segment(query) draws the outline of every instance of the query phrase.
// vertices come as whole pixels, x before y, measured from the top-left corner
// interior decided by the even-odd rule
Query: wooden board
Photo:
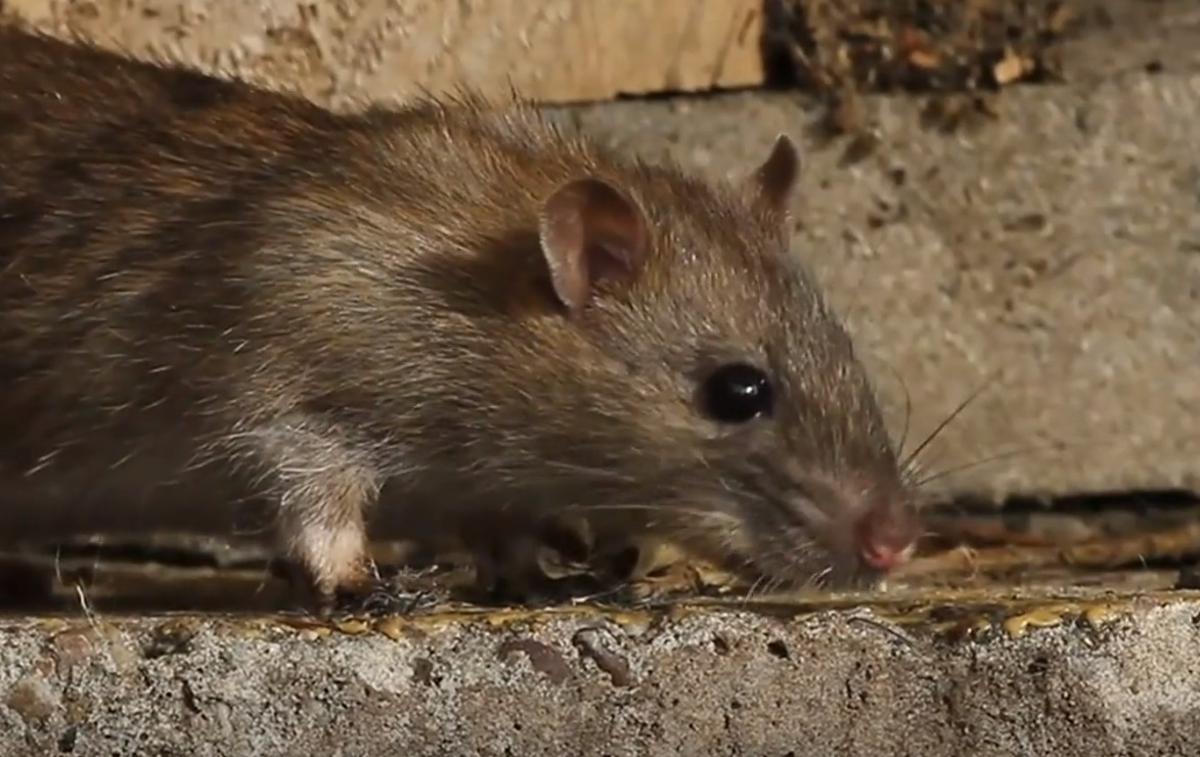
[[[365,100],[405,99],[423,88],[440,93],[466,83],[490,96],[506,96],[511,89],[543,102],[599,101],[623,94],[749,86],[763,82],[761,46],[762,0],[335,0],[84,0],[68,3],[51,0],[0,0],[0,14],[61,36],[78,34],[109,47],[178,60],[205,70],[230,72],[261,83],[292,88],[336,108]]]

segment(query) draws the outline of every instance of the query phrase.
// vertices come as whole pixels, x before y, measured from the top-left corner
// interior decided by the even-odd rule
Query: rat
[[[909,555],[918,532],[913,496],[850,336],[791,245],[801,157],[785,134],[740,179],[700,180],[670,161],[647,162],[565,129],[523,100],[494,104],[468,92],[338,113],[287,91],[5,27],[0,37],[0,536],[230,527],[245,512],[263,513],[282,555],[299,567],[322,610],[379,588],[367,538],[390,521],[459,529],[467,542],[509,555],[528,541],[512,531],[553,513],[584,513],[632,535],[662,534],[694,551],[782,585],[850,586],[876,583]]]

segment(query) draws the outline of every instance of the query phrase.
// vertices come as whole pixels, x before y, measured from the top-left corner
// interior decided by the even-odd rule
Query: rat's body
[[[910,543],[912,526],[904,488],[873,397],[846,335],[787,253],[787,204],[796,167],[791,144],[783,140],[745,187],[707,186],[670,168],[647,167],[556,132],[523,107],[496,111],[470,102],[420,103],[404,110],[343,117],[287,96],[0,29],[0,536],[87,530],[230,527],[238,509],[260,505],[276,517],[285,549],[304,567],[321,597],[371,584],[364,520],[387,483],[379,515],[458,522],[487,533],[490,514],[576,507],[623,514],[634,528],[653,526],[703,551],[789,579],[858,575],[866,553],[883,565]],[[713,375],[730,364],[761,366],[775,399],[750,417],[729,390],[754,389],[744,373]]]

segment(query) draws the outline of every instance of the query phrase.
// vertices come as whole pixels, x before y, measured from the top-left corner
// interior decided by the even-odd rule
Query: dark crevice
[[[767,643],[767,651],[773,656],[780,659],[790,659],[790,652],[786,644],[778,639]]]
[[[999,501],[974,495],[961,495],[944,502],[938,502],[929,506],[927,512],[943,516],[956,515],[980,515],[1044,513],[1079,515],[1101,512],[1117,512],[1138,513],[1154,510],[1183,510],[1200,506],[1200,494],[1186,489],[1134,489],[1039,497],[1017,494],[1006,497]]]

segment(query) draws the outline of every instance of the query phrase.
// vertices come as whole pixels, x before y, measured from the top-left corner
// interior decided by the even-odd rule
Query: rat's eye
[[[771,412],[773,404],[773,393],[769,379],[763,371],[750,365],[738,363],[721,366],[708,377],[703,386],[701,397],[704,411],[713,419],[723,423],[742,423]]]

